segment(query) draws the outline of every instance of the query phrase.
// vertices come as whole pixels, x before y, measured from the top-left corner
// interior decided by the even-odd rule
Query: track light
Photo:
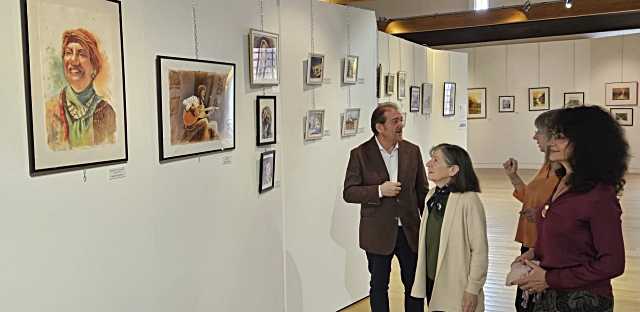
[[[573,4],[573,0],[565,0],[565,7],[568,9],[572,8]]]
[[[523,9],[525,13],[529,11],[531,7],[531,5],[530,0],[526,0],[523,5]]]

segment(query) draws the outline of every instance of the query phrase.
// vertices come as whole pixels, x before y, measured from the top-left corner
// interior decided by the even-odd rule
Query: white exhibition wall
[[[376,105],[375,90],[376,65],[380,61],[389,71],[406,70],[410,82],[434,81],[434,103],[431,117],[408,112],[407,138],[423,147],[423,157],[432,143],[445,141],[466,145],[465,110],[467,67],[466,54],[428,50],[402,41],[402,66],[399,61],[400,49],[392,48],[378,61],[377,49],[387,37],[376,33],[376,21],[373,12],[312,1],[282,0],[195,1],[187,0],[150,0],[122,2],[129,156],[127,164],[34,177],[29,177],[19,1],[7,2],[0,13],[0,40],[13,49],[0,50],[0,72],[5,73],[0,89],[7,107],[0,120],[0,139],[6,147],[0,157],[0,281],[0,311],[128,311],[185,312],[212,311],[335,311],[368,295],[366,259],[357,242],[359,208],[341,200],[342,183],[349,150],[370,138],[369,117]],[[199,58],[236,63],[236,148],[231,151],[159,164],[158,148],[155,55],[195,58],[197,49]],[[247,34],[251,28],[280,33],[281,81],[279,88],[252,88],[248,81]],[[277,94],[277,144],[269,148],[255,147],[255,97],[262,94]],[[276,188],[261,195],[257,191],[260,152],[276,149]],[[317,142],[304,142],[302,132],[304,112],[313,108],[326,110],[326,136]],[[323,86],[309,87],[303,83],[305,59],[311,51],[326,54],[326,78]],[[455,118],[441,119],[442,81],[457,81],[459,110]],[[361,134],[347,138],[340,138],[340,115],[346,107],[361,108]],[[342,60],[347,53],[360,56],[360,82],[349,86],[341,84]],[[126,177],[110,180],[110,169],[124,169]],[[198,42],[194,36],[194,8]],[[408,111],[408,98],[401,106]]]
[[[468,120],[469,127],[468,142],[475,166],[500,169],[503,161],[509,157],[517,158],[523,168],[540,168],[543,158],[532,139],[534,128],[533,120],[541,112],[532,112],[528,110],[528,88],[537,87],[550,87],[551,101],[551,108],[563,108],[564,92],[584,92],[586,104],[604,106],[605,98],[605,86],[606,82],[636,81],[640,80],[640,34],[614,37],[592,39],[492,46],[460,50],[469,53],[469,87],[487,87],[487,119]],[[640,172],[640,160],[634,156],[640,149],[640,132],[638,132],[638,106],[631,106],[634,111],[634,126],[624,127],[631,149],[630,172]],[[498,113],[498,97],[502,95],[512,95],[516,97],[514,113]]]
[[[428,48],[382,32],[378,32],[378,48],[379,62],[382,66],[382,80],[387,72],[396,75],[398,71],[406,71],[406,97],[398,101],[397,92],[389,96],[385,95],[377,101],[398,103],[402,111],[406,112],[405,129],[405,137],[421,147],[424,159],[428,161],[428,152],[431,147],[440,143],[447,143],[456,144],[466,148],[467,144],[466,114],[467,108],[466,102],[467,94],[467,57],[466,53],[436,50]],[[422,83],[433,83],[432,110],[430,114],[416,113],[409,112],[410,107],[409,86],[415,86],[422,87]],[[456,95],[456,116],[442,117],[444,82],[455,82],[457,90]]]

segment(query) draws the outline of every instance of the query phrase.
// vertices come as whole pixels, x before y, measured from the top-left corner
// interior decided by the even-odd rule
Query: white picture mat
[[[230,69],[229,65],[209,63],[192,63],[178,60],[168,59],[162,59],[161,64],[162,104],[163,149],[164,157],[168,158],[217,150],[229,149],[234,147],[234,104],[235,98],[234,71]],[[166,87],[170,70],[195,71],[200,71],[221,73],[229,71],[228,81],[225,98],[229,104],[226,111],[227,115],[223,117],[223,122],[226,122],[225,132],[220,134],[224,139],[187,144],[182,144],[172,145],[171,140],[170,109],[170,89]]]
[[[30,57],[33,134],[35,169],[37,170],[114,160],[124,160],[126,156],[126,147],[124,93],[122,82],[122,63],[118,4],[102,0],[29,0],[27,10],[29,18],[29,51]],[[53,151],[48,148],[45,112],[46,101],[59,95],[60,90],[48,90],[50,81],[44,79],[51,73],[48,64],[42,64],[41,60],[49,59],[45,53],[47,47],[53,48],[56,55],[61,55],[62,35],[64,30],[83,28],[93,33],[99,41],[99,48],[108,58],[111,81],[108,83],[110,94],[101,95],[111,104],[116,116],[116,144],[97,145],[90,148],[59,151]],[[64,16],[63,23],[60,16]]]

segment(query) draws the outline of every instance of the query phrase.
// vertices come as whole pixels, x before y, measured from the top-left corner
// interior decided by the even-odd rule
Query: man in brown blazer
[[[343,197],[346,202],[361,204],[361,214],[359,232],[360,247],[365,250],[368,262],[368,268],[371,275],[370,290],[370,303],[372,312],[389,312],[388,287],[392,259],[394,255],[398,258],[401,269],[401,276],[405,291],[405,312],[424,312],[424,301],[410,296],[415,275],[418,246],[418,234],[425,198],[428,191],[428,184],[420,150],[418,146],[403,140],[402,133],[404,125],[402,115],[395,104],[387,103],[377,107],[371,115],[371,128],[374,134],[372,138],[351,151],[350,157],[344,183]]]

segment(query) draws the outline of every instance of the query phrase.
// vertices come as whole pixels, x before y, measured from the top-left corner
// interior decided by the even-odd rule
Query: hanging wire
[[[509,87],[508,66],[509,52],[508,45],[505,45],[505,93],[508,94],[509,94]]]
[[[416,83],[416,67],[415,50],[416,48],[413,44],[412,46],[412,54],[413,72],[413,85],[417,84]]]
[[[541,84],[542,68],[541,54],[541,50],[540,43],[537,43],[538,62],[538,85],[540,88]]]
[[[311,41],[311,49],[312,53],[315,53],[315,48],[314,27],[314,11],[313,9],[315,0],[310,0],[310,29],[311,35],[310,33]],[[316,109],[316,88],[312,88],[312,105],[313,109]],[[309,67],[311,66],[310,59],[310,57],[307,66]]]
[[[572,42],[573,56],[572,70],[573,74],[573,90],[575,93],[576,89],[576,42],[575,40]]]
[[[260,30],[263,31],[264,31],[264,11],[263,0],[261,0],[259,1],[260,17]],[[262,87],[262,95],[266,95],[266,87]]]
[[[346,33],[347,37],[347,59],[351,53],[350,30],[351,32],[350,21],[350,14],[349,8],[346,8],[346,13],[347,29]],[[348,100],[347,102],[348,108],[351,108],[351,86],[350,84],[347,88],[347,92]],[[345,70],[347,65],[346,63],[344,67],[343,65],[343,70]],[[345,62],[347,62],[347,60],[345,57]],[[344,77],[344,72],[343,75]],[[357,74],[356,77],[357,79]]]
[[[193,26],[194,44],[195,58],[199,60],[199,49],[198,32],[197,23],[196,4],[197,0],[192,0],[192,12]]]
[[[621,60],[620,64],[621,68],[621,75],[620,82],[623,82],[624,80],[624,59],[625,41],[625,35],[623,35],[621,39],[622,40],[621,55]]]

